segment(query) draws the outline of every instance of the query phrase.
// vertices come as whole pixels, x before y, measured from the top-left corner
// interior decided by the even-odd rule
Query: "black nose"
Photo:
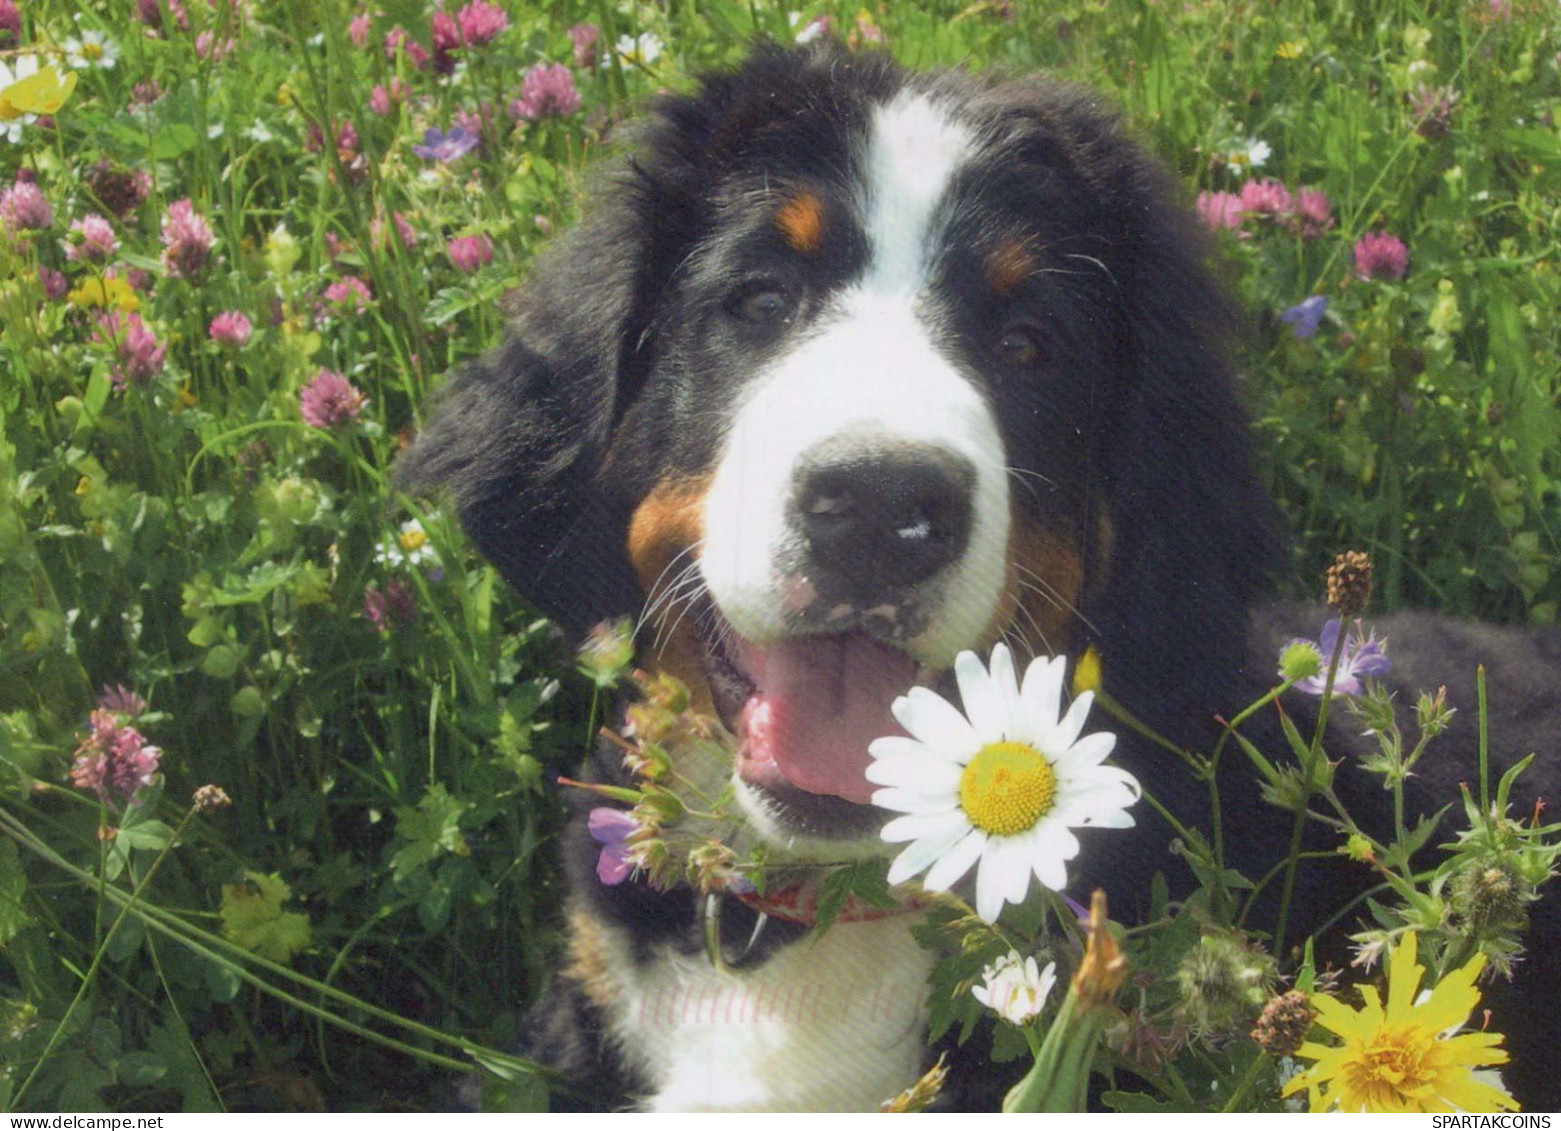
[[[806,538],[816,581],[843,582],[851,597],[869,603],[886,589],[907,586],[926,580],[961,556],[968,541],[975,470],[964,458],[935,448],[901,447],[887,452],[817,452],[804,460],[797,473],[796,517]]]

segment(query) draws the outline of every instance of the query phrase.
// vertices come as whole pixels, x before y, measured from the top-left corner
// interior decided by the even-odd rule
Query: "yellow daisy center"
[[[96,61],[102,58],[105,54],[105,49],[99,44],[88,42],[83,42],[81,49],[81,54],[84,59]]]
[[[982,747],[965,767],[960,779],[960,802],[964,811],[974,825],[994,835],[1012,836],[1032,828],[1053,806],[1056,790],[1056,777],[1051,765],[1041,753],[1027,745],[1014,742],[1001,742]]]
[[[399,536],[399,544],[405,552],[412,553],[421,548],[428,540],[428,536],[423,530],[414,528],[402,531]]]
[[[9,121],[22,117],[22,112],[9,98],[0,98],[0,121]]]

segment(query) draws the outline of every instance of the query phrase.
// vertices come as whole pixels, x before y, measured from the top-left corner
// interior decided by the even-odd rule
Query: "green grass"
[[[92,29],[118,45],[115,67],[85,68],[52,122],[30,121],[0,151],[0,186],[30,176],[54,213],[46,231],[0,233],[0,946],[0,1102],[21,1109],[422,1108],[439,1101],[454,1065],[483,1061],[514,1080],[496,1103],[537,1103],[537,1081],[493,1059],[556,962],[557,892],[549,846],[560,817],[550,781],[582,749],[590,691],[558,669],[544,627],[469,550],[450,519],[389,488],[395,454],[441,374],[497,342],[500,302],[547,236],[575,216],[582,179],[616,124],[648,93],[740,58],[753,36],[796,32],[774,3],[506,4],[510,27],[444,77],[380,49],[392,26],[429,45],[429,8],[410,0],[375,5],[367,46],[353,44],[345,2],[154,5],[162,29],[153,35],[130,2],[22,4],[20,42],[0,43],[8,67],[18,48],[63,66],[64,41]],[[1336,223],[1316,240],[1255,220],[1219,241],[1254,327],[1241,346],[1269,483],[1295,525],[1295,591],[1311,597],[1323,565],[1342,547],[1373,551],[1385,607],[1413,604],[1512,621],[1554,622],[1560,597],[1557,487],[1561,184],[1557,7],[1546,0],[1474,2],[906,3],[807,7],[860,39],[875,29],[906,64],[1046,69],[1102,90],[1181,177],[1188,193],[1237,190],[1249,174],[1230,160],[1255,138],[1273,151],[1257,174],[1327,192]],[[106,807],[67,776],[96,693],[121,683],[151,703],[136,726],[162,750],[163,783],[137,808]],[[92,293],[107,273],[143,273],[135,311],[167,350],[157,375],[119,390]],[[98,164],[147,174],[146,199],[112,220],[119,247],[108,265],[66,259],[69,223],[108,210]],[[505,109],[538,62],[571,64],[583,107],[567,117],[516,123]],[[166,272],[160,237],[166,207],[185,198],[212,225],[215,252],[195,279]],[[300,417],[300,391],[323,367],[341,373],[369,399],[354,423],[324,431]],[[569,27],[600,24],[603,44],[648,31],[664,44],[659,58],[574,69]],[[1397,282],[1353,278],[1353,242],[1378,230],[1405,241],[1410,270]],[[480,150],[450,165],[419,159],[411,147],[487,103]],[[408,519],[420,520],[439,567],[399,565],[387,551]],[[404,585],[412,613],[383,631],[364,616],[364,595]],[[1277,313],[1316,293],[1331,312],[1316,337],[1298,341]],[[451,263],[446,241],[473,234],[490,241],[493,261],[468,274]],[[209,340],[211,318],[236,309],[255,326],[239,350]],[[372,295],[361,312],[321,305],[325,288],[350,274]],[[1413,108],[1419,87],[1457,93],[1445,129]],[[188,797],[206,782],[224,786],[234,805],[188,818]],[[373,87],[405,84],[389,114],[370,108]],[[70,297],[46,296],[38,269],[65,274]],[[398,213],[416,235],[410,248],[394,235]]]

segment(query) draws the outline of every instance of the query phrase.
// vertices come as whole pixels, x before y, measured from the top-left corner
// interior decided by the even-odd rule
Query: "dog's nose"
[[[826,448],[803,459],[796,476],[795,513],[807,543],[811,565],[821,581],[832,575],[858,600],[873,601],[885,590],[923,582],[960,557],[966,546],[970,528],[975,469],[964,458],[936,448],[916,446],[869,452],[830,451]]]

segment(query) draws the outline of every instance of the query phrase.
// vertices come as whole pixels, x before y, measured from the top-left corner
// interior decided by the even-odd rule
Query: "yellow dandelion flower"
[[[1311,1003],[1317,1010],[1317,1024],[1342,1038],[1343,1045],[1326,1045],[1311,1041],[1302,1044],[1295,1055],[1316,1062],[1293,1078],[1283,1089],[1287,1096],[1306,1089],[1313,1112],[1335,1110],[1372,1113],[1487,1112],[1519,1109],[1515,1099],[1491,1082],[1495,1074],[1475,1071],[1508,1061],[1498,1033],[1459,1031],[1481,998],[1474,984],[1486,961],[1481,954],[1440,981],[1434,988],[1417,995],[1425,969],[1416,962],[1417,938],[1409,931],[1394,949],[1389,963],[1386,1007],[1374,985],[1359,987],[1365,1006],[1358,1011],[1326,994],[1312,994]]]
[[[1274,53],[1276,58],[1291,61],[1298,59],[1306,52],[1306,41],[1284,41],[1277,46]]]
[[[139,298],[133,288],[123,279],[116,276],[90,277],[84,280],[68,294],[67,301],[72,305],[82,308],[100,307],[105,308],[114,308],[127,313],[135,312],[140,306]]]

